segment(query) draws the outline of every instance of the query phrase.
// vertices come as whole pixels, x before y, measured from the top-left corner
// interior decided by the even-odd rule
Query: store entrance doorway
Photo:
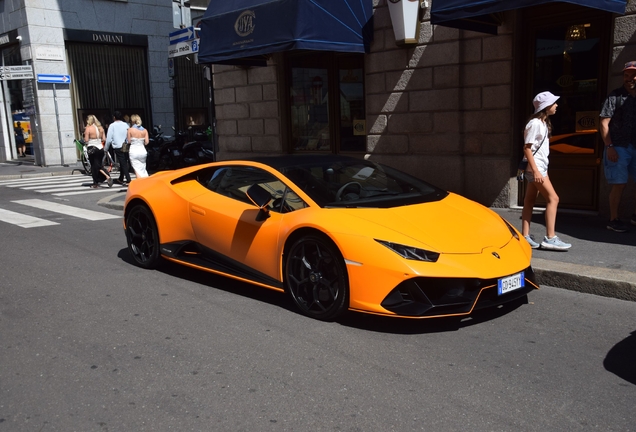
[[[611,14],[581,7],[564,4],[556,4],[549,7],[531,8],[524,12],[528,51],[527,62],[529,74],[524,101],[530,101],[538,92],[549,91],[560,97],[557,112],[551,119],[553,127],[550,143],[550,157],[549,176],[560,198],[559,208],[598,211],[599,185],[601,175],[602,145],[598,131],[600,106],[606,95],[608,53],[611,24]],[[532,114],[531,103],[526,103],[523,108],[527,119]],[[519,204],[523,205],[524,186],[519,194]],[[544,205],[543,197],[539,197],[537,205]]]

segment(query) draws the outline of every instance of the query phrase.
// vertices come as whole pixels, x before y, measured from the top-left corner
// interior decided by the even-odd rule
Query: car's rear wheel
[[[286,287],[294,302],[303,314],[321,320],[332,320],[342,315],[348,308],[349,291],[346,267],[343,259],[337,248],[329,241],[317,235],[307,235],[296,240],[288,250],[285,269],[285,281]]]
[[[149,208],[144,205],[138,205],[130,210],[126,220],[126,234],[129,252],[138,266],[149,269],[156,268],[160,260],[159,247],[159,238],[157,226],[154,218]]]

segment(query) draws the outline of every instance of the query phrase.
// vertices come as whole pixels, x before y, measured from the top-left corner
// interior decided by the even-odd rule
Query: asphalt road
[[[167,263],[160,271],[143,271],[130,263],[120,219],[89,221],[36,208],[24,208],[14,200],[40,199],[115,215],[116,211],[97,206],[98,196],[69,197],[63,200],[22,190],[0,189],[0,208],[53,221],[59,225],[25,228],[0,221],[3,256],[0,265],[0,431],[405,431],[409,430],[452,431],[621,431],[636,430],[636,303],[547,287],[529,294],[527,302],[481,313],[470,319],[412,321],[351,314],[336,324],[319,322],[299,315],[284,295]]]

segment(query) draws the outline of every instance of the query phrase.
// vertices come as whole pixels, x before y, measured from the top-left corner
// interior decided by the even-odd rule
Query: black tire
[[[159,237],[156,222],[150,210],[144,205],[137,205],[131,209],[126,219],[126,235],[129,251],[136,264],[143,268],[149,269],[153,269],[157,267],[160,261],[159,246]]]
[[[325,321],[331,321],[341,316],[347,311],[349,303],[349,287],[346,267],[343,259],[337,248],[329,241],[317,235],[307,235],[294,242],[287,253],[285,272],[285,285],[294,302],[303,314],[313,318]]]

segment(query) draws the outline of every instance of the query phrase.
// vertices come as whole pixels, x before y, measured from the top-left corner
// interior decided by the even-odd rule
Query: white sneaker
[[[526,235],[528,236],[524,236],[525,240],[529,243],[532,249],[538,249],[540,246],[540,244],[535,241],[533,236],[531,235]]]
[[[549,239],[546,235],[540,245],[542,249],[563,251],[567,250],[571,248],[571,244],[561,241],[555,234],[554,238]]]

